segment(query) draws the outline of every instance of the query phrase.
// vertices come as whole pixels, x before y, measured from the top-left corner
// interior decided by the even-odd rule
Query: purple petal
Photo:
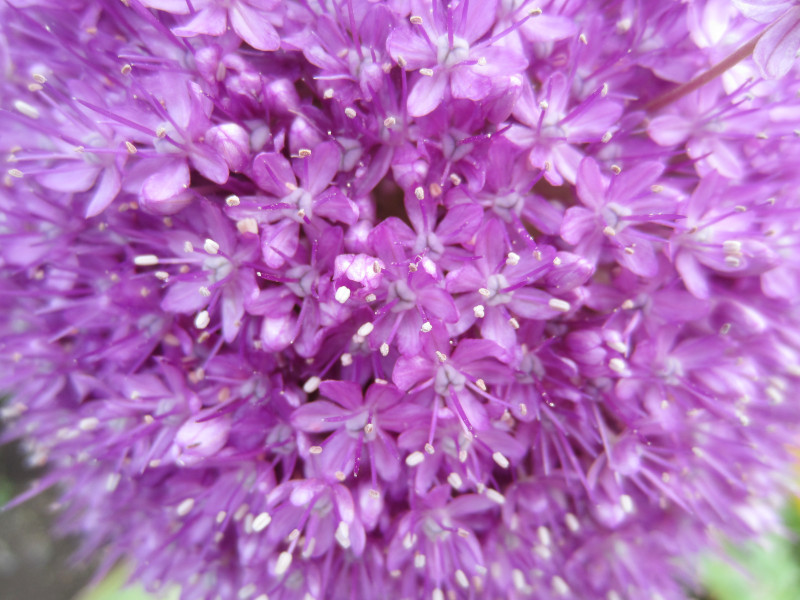
[[[256,156],[253,163],[253,179],[260,188],[279,198],[285,197],[290,191],[286,184],[296,185],[297,180],[289,162],[283,155],[275,153],[261,153]]]
[[[453,69],[450,76],[451,93],[454,98],[470,99],[478,101],[487,97],[490,93],[492,89],[492,81],[489,77],[479,73],[477,69],[470,66],[460,66]]]
[[[331,221],[344,223],[350,225],[355,224],[358,220],[359,213],[358,206],[343,193],[339,187],[331,187],[315,197],[313,207],[313,214],[316,216],[324,217]]]
[[[662,115],[652,119],[648,126],[648,133],[653,141],[662,146],[670,146],[682,143],[693,133],[694,127],[691,121],[678,115]]]
[[[205,177],[211,181],[220,185],[227,182],[229,175],[228,165],[216,151],[205,145],[195,145],[190,155],[190,159],[194,167]]]
[[[605,193],[607,186],[606,180],[601,173],[597,162],[592,158],[587,157],[581,163],[579,167],[577,179],[577,193],[584,205],[593,208],[601,208],[605,203]]]
[[[424,309],[428,313],[446,322],[453,323],[458,320],[458,312],[452,298],[448,292],[438,287],[432,286],[428,286],[417,291],[417,296],[419,303]]]
[[[114,167],[108,167],[104,169],[90,201],[86,209],[85,216],[88,218],[93,217],[101,213],[116,197],[120,191],[121,187],[121,176],[119,171]]]
[[[566,211],[561,226],[561,237],[570,244],[577,245],[589,235],[595,232],[598,226],[597,217],[594,212],[582,207],[571,207]]]
[[[399,389],[406,391],[425,380],[430,379],[433,375],[432,368],[430,362],[423,357],[419,356],[413,356],[409,357],[401,357],[398,359],[392,374],[392,380]]]
[[[415,70],[425,67],[429,67],[436,63],[436,55],[434,51],[422,37],[408,27],[400,27],[391,32],[387,41],[387,49],[395,62],[404,64],[406,69],[411,70]]]
[[[293,257],[297,251],[299,243],[299,236],[300,230],[299,226],[296,222],[285,220],[273,226],[267,226],[262,229],[261,239],[262,241],[262,255],[266,264],[273,268],[280,268],[285,263],[287,258]]]
[[[448,75],[442,69],[436,69],[432,76],[420,75],[410,93],[407,102],[407,107],[410,115],[414,117],[420,117],[429,114],[439,106],[444,98],[445,89],[449,81]]]
[[[52,190],[62,192],[83,192],[91,189],[101,171],[101,167],[96,165],[82,164],[78,167],[71,165],[55,169],[37,176],[39,183]]]
[[[320,383],[319,388],[320,394],[324,397],[334,401],[344,407],[351,409],[358,409],[362,404],[362,393],[361,386],[351,381],[326,380]]]
[[[273,26],[262,11],[249,6],[245,2],[239,1],[231,5],[229,14],[232,27],[242,40],[257,50],[268,51],[273,51],[280,48],[280,38]]]
[[[681,276],[686,287],[695,297],[705,299],[709,297],[709,288],[708,275],[706,271],[689,252],[681,251],[677,256],[675,260],[675,267]]]
[[[188,188],[190,181],[190,173],[188,165],[184,159],[174,159],[169,161],[160,169],[146,179],[143,184],[141,193],[144,199],[148,202],[156,204],[167,201],[176,196]]]
[[[340,420],[329,420],[332,419],[337,419],[348,414],[347,411],[337,404],[324,400],[316,400],[298,407],[292,414],[291,422],[294,427],[308,433],[317,433],[321,432],[334,431],[344,426],[344,422]]]
[[[768,28],[756,45],[753,54],[754,59],[764,77],[769,78],[778,78],[788,73],[794,64],[797,52],[800,47],[800,6],[795,6],[789,10]]]
[[[436,235],[444,245],[458,244],[463,244],[471,240],[474,235],[480,227],[484,214],[483,208],[476,204],[469,203],[467,204],[459,204],[452,207],[441,221],[436,228]]]
[[[462,16],[458,29],[459,35],[465,38],[471,44],[475,42],[485,35],[494,24],[497,16],[497,0],[473,0],[469,2],[464,2],[461,6],[467,8],[466,15]]]
[[[191,37],[202,34],[214,36],[221,36],[225,31],[227,23],[227,17],[226,10],[223,5],[213,5],[199,11],[189,22],[180,27],[173,29],[174,34],[181,37]]]

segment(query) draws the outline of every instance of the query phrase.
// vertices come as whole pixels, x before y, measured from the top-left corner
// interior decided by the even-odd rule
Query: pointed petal
[[[285,197],[290,191],[286,184],[296,185],[296,180],[294,172],[288,160],[280,154],[274,153],[261,153],[255,157],[253,165],[253,179],[260,188],[279,198]]]
[[[229,14],[233,29],[245,42],[257,50],[268,51],[274,51],[280,48],[280,39],[278,34],[263,12],[247,5],[244,1],[238,1],[231,6]]]
[[[326,380],[320,383],[319,389],[322,396],[336,402],[342,406],[351,409],[357,409],[363,405],[361,386],[353,382],[349,381]]]
[[[324,142],[314,147],[310,157],[303,159],[296,159],[297,171],[300,175],[301,186],[314,196],[325,190],[332,181],[338,171],[341,160],[341,152],[336,142]],[[308,161],[308,169],[300,167],[301,161]]]
[[[410,93],[407,102],[407,106],[410,116],[415,117],[420,117],[429,114],[439,106],[444,98],[445,90],[449,80],[449,76],[440,69],[437,69],[432,76],[428,76],[420,75]]]
[[[405,26],[396,29],[390,34],[387,43],[387,49],[395,62],[399,62],[404,61],[405,68],[409,70],[415,70],[425,67],[429,67],[436,63],[436,57],[432,48],[428,45],[424,39],[410,28]]]
[[[203,145],[196,145],[190,155],[190,159],[194,167],[205,177],[211,181],[221,185],[227,182],[229,175],[228,165],[220,155],[210,147]]]
[[[764,76],[768,78],[778,78],[788,73],[791,69],[795,61],[797,52],[800,47],[800,5],[789,10],[767,29],[756,45],[753,54],[753,58]]]
[[[147,178],[143,184],[141,193],[146,201],[154,203],[164,202],[176,196],[188,188],[190,181],[190,174],[188,165],[184,159],[170,160],[160,169]]]
[[[101,174],[99,183],[96,187],[92,197],[86,209],[86,218],[93,217],[101,213],[117,196],[121,188],[121,176],[119,171],[114,167],[107,167]]]
[[[197,35],[204,34],[214,36],[221,36],[225,31],[227,23],[227,17],[225,8],[221,5],[213,5],[199,11],[192,19],[182,26],[172,29],[173,33],[180,37],[193,37]]]
[[[348,414],[343,408],[335,403],[324,400],[316,400],[301,406],[294,410],[291,417],[291,422],[294,427],[308,433],[316,433],[330,431],[334,431],[345,425],[342,421],[333,421],[328,419],[337,419]]]

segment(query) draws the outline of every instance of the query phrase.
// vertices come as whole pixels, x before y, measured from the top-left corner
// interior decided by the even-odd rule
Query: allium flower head
[[[128,560],[136,578],[154,590],[177,582],[185,599],[314,600],[355,598],[470,599],[680,600],[696,586],[691,557],[727,536],[744,537],[774,526],[800,416],[793,389],[800,383],[798,163],[800,5],[788,0],[603,1],[441,0],[193,0],[0,1],[0,237],[0,381],[5,440],[22,439],[30,463],[46,473],[17,503],[51,485],[61,488],[62,530],[81,535],[83,557],[102,550],[103,569]]]

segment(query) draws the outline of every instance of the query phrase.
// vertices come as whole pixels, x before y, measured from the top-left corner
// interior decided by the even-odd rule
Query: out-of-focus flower
[[[29,494],[60,484],[65,529],[80,534],[85,555],[105,548],[108,566],[126,556],[149,589],[176,582],[187,599],[491,598],[681,600],[696,583],[690,557],[716,542],[717,532],[744,537],[774,525],[800,412],[792,390],[800,383],[798,132],[798,6],[789,0],[628,2],[430,1],[116,0],[8,1],[0,3],[0,237],[0,391],[6,439],[23,439],[31,464],[48,468]]]

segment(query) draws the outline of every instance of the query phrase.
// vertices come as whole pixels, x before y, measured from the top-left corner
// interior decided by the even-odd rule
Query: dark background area
[[[88,581],[91,575],[91,566],[71,564],[70,557],[76,545],[75,540],[54,538],[51,533],[53,518],[51,506],[57,495],[53,489],[48,491],[10,510],[0,512],[0,600],[70,600]],[[37,473],[25,467],[24,459],[17,445],[0,445],[0,507],[27,489]]]

